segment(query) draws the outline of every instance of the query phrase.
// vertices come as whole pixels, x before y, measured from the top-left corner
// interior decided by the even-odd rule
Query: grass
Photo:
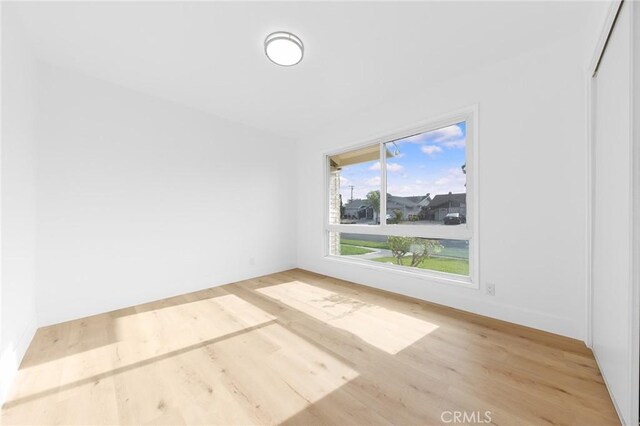
[[[341,244],[344,245],[354,246],[367,247],[379,249],[388,249],[388,244],[386,241],[384,242],[371,241],[359,240],[341,239]]]
[[[376,249],[389,249],[387,241],[382,242],[361,240],[341,239],[341,244],[344,246],[351,246],[368,247]],[[448,257],[462,259],[469,259],[469,253],[468,248],[458,247],[445,247],[435,256],[442,257]],[[365,252],[359,254],[365,254]]]
[[[450,273],[468,276],[469,274],[469,263],[465,260],[446,258],[435,258],[431,257],[424,260],[417,266],[418,268]],[[383,258],[369,259],[372,261],[397,264],[393,257],[381,257]],[[410,265],[410,257],[406,257],[402,259],[402,263],[405,267]]]
[[[436,255],[442,257],[449,257],[463,259],[469,259],[469,249],[460,247],[445,247]]]
[[[340,254],[343,255],[360,255],[370,253],[374,251],[375,250],[370,250],[365,248],[353,246],[351,245],[341,244],[340,250]]]

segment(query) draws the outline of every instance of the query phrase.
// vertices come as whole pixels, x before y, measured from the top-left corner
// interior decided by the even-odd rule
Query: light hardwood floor
[[[2,424],[225,424],[357,425],[372,424],[420,425],[443,424],[459,412],[466,412],[468,421],[491,419],[494,425],[555,424],[598,425],[619,423],[591,352],[581,342],[431,304],[299,270],[293,270],[39,329],[21,366],[15,386],[2,410]]]

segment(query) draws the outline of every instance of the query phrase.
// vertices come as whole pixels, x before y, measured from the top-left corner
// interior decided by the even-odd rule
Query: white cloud
[[[365,181],[366,184],[370,186],[379,186],[381,181],[379,176],[375,176],[377,177],[374,177]]]
[[[437,194],[445,194],[449,192],[456,193],[462,193],[466,192],[465,184],[466,182],[466,177],[460,168],[450,168],[448,169],[442,169],[429,176],[424,176],[405,182],[398,181],[398,179],[392,179],[389,181],[388,192],[394,195],[401,196],[423,196],[430,192],[433,197]]]
[[[465,192],[466,175],[462,171],[460,168],[453,168],[446,170],[442,177],[438,178],[433,184],[437,187],[436,192],[440,193],[455,192],[453,193]]]
[[[426,145],[421,147],[421,151],[426,154],[432,156],[436,154],[436,153],[440,153],[444,151],[441,147],[434,145]]]
[[[433,196],[437,194],[445,194],[449,192],[458,193],[462,193],[466,192],[465,184],[466,182],[466,177],[459,168],[451,168],[442,170],[435,176],[431,179],[426,179],[422,178],[413,180],[409,183],[391,182],[388,189],[391,194],[401,196],[413,196],[424,195],[429,192]]]
[[[362,199],[366,198],[366,194],[372,191],[379,190],[380,186],[379,179],[376,184],[375,178],[369,180],[373,182],[356,182],[353,191],[353,199]],[[346,204],[351,197],[351,187],[341,187],[341,192],[343,200]]]
[[[403,166],[397,163],[387,163],[387,170],[391,172],[400,172],[404,170]],[[376,162],[376,163],[371,166],[370,166],[368,170],[374,171],[378,171],[382,168],[380,162]]]
[[[387,188],[389,193],[395,196],[424,196],[428,191],[424,186],[411,184],[407,184],[405,185],[391,185]]]
[[[448,141],[454,139],[459,139],[463,134],[462,129],[457,125],[452,125],[447,127],[446,127],[430,132],[430,136],[434,138],[434,141],[438,143]]]
[[[387,163],[387,170],[391,172],[400,172],[404,170],[404,168],[402,165],[395,163]]]
[[[444,146],[448,148],[465,148],[466,144],[466,140],[464,138],[462,139],[457,139],[445,141],[441,143]]]

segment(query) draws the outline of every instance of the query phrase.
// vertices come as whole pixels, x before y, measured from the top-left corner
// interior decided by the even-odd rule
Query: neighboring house
[[[410,196],[406,197],[396,196],[389,194],[387,201],[387,214],[393,216],[395,211],[401,211],[403,219],[406,220],[413,218],[418,219],[421,211],[424,206],[428,206],[431,200],[430,194],[423,196]]]
[[[431,198],[429,193],[425,196],[411,196],[405,197],[389,195],[387,202],[387,214],[393,216],[396,210],[401,211],[405,220],[414,217],[418,219],[423,208],[429,205]],[[348,219],[374,219],[375,215],[373,209],[370,205],[368,200],[364,199],[354,199],[347,202],[344,206],[344,213],[343,218]]]
[[[423,220],[442,221],[448,213],[460,213],[466,215],[466,193],[450,193],[435,195],[432,200],[430,193],[425,196],[409,196],[405,197],[399,196],[389,195],[387,201],[387,214],[393,216],[395,211],[401,211],[403,220]],[[347,202],[344,208],[344,219],[369,220],[373,220],[375,216],[373,209],[370,205],[368,200],[364,199],[354,199]]]
[[[373,208],[369,204],[368,200],[364,199],[354,199],[349,201],[345,204],[344,213],[344,218],[353,219],[373,219]]]
[[[441,221],[449,213],[460,213],[466,216],[466,193],[458,193],[456,194],[450,193],[448,194],[440,194],[435,196],[431,201],[425,210],[426,214],[426,219],[430,220]]]

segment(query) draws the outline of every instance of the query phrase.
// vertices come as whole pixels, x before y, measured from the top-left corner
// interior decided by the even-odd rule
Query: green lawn
[[[422,261],[418,266],[418,268],[450,273],[468,276],[469,274],[469,267],[468,262],[464,260],[445,258],[429,258]],[[369,259],[377,262],[396,264],[395,259],[391,257],[381,257],[383,258]],[[402,263],[406,266],[410,265],[410,257],[404,257]]]
[[[386,242],[367,241],[363,240],[357,240],[341,239],[341,244],[344,245],[368,247],[379,249],[388,249],[388,243]]]
[[[445,247],[436,255],[442,257],[450,257],[464,259],[469,259],[469,249],[460,247]]]
[[[376,249],[389,249],[387,241],[382,242],[361,240],[342,239],[341,244],[343,245],[365,247],[368,247]],[[468,259],[469,255],[468,248],[456,247],[445,247],[435,256],[445,257],[449,257],[463,259]]]
[[[351,245],[341,244],[340,250],[340,254],[343,255],[360,255],[370,253],[374,251],[375,250],[371,250],[364,248],[353,246]]]

